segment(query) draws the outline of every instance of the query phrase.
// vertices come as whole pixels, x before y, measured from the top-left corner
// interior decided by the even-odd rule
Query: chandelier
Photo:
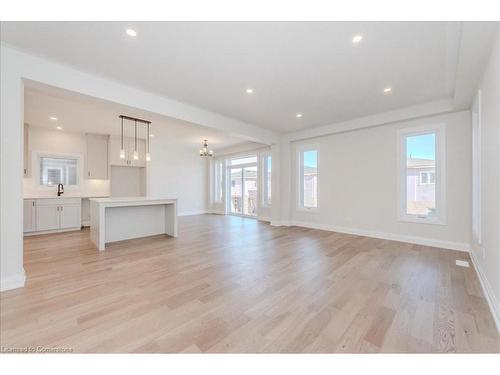
[[[213,150],[209,150],[208,147],[208,140],[204,140],[202,143],[202,149],[199,150],[199,155],[202,157],[212,157],[213,155]]]

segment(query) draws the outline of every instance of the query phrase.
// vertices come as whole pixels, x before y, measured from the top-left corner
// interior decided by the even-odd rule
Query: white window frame
[[[223,187],[224,185],[224,160],[216,159],[213,164],[214,165],[213,174],[213,196],[212,198],[214,203],[223,203],[224,201],[223,195],[224,191]]]
[[[83,176],[83,171],[82,164],[83,156],[80,154],[52,153],[34,150],[32,154],[32,165],[37,166],[33,170],[32,177],[36,185],[36,189],[40,191],[53,191],[58,185],[44,185],[40,184],[40,166],[42,158],[55,158],[76,159],[77,161],[76,185],[64,185],[64,189],[68,191],[70,190],[74,191],[81,190],[82,186]]]
[[[400,128],[397,133],[397,157],[398,163],[397,169],[398,175],[397,180],[398,202],[398,221],[407,222],[429,224],[446,225],[446,141],[445,124],[430,124],[428,125]],[[436,210],[436,215],[432,216],[428,216],[408,214],[406,209],[407,203],[407,194],[406,185],[407,181],[406,170],[406,141],[407,137],[429,134],[435,132],[436,146],[435,188]]]
[[[297,168],[297,203],[296,210],[299,211],[314,213],[318,213],[320,206],[320,148],[319,144],[307,144],[297,146],[296,150]],[[317,151],[317,207],[304,207],[304,198],[303,181],[304,177],[303,160],[303,154],[308,151]]]
[[[268,190],[268,158],[271,158],[271,164],[272,162],[272,155],[269,151],[265,153],[262,153],[262,157],[261,168],[262,172],[261,176],[262,186],[262,206],[267,208],[272,206],[272,184],[271,187],[271,193],[270,191],[271,199],[270,203],[268,198],[269,192]],[[271,181],[272,179],[272,171],[271,169]]]
[[[419,184],[422,185],[435,185],[436,177],[435,179],[435,174],[434,172],[428,171],[420,171],[419,174]],[[423,175],[427,175],[427,182],[422,182],[422,177]],[[430,175],[434,173],[434,182],[430,182]]]

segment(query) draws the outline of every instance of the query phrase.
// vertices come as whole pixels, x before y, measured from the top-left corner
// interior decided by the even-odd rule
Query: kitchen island
[[[161,234],[166,234],[177,238],[177,199],[161,199],[141,197],[126,197],[124,198],[90,198],[90,232],[91,240],[100,251],[105,250],[106,243]]]

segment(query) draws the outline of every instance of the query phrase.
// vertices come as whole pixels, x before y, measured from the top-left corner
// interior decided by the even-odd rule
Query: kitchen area
[[[66,131],[59,118],[54,115],[48,119],[54,124],[52,129],[24,123],[24,163],[23,167],[24,231],[25,236],[75,230],[91,226],[90,200],[96,198],[146,197],[146,187],[147,159],[150,159],[148,139],[143,139],[147,135],[143,128],[138,135],[138,125],[133,122],[120,127],[120,119],[116,118],[116,127],[124,130],[118,135]],[[133,136],[125,136],[127,129]]]
[[[81,229],[98,250],[104,250],[106,243],[134,238],[163,234],[173,237],[177,236],[177,216],[206,214],[208,204],[207,183],[209,176],[210,156],[203,157],[198,153],[201,140],[216,139],[219,146],[238,144],[241,140],[200,126],[120,104],[37,83],[31,82],[24,91],[23,161],[19,168],[23,175],[23,235],[31,241],[41,234],[49,242],[58,239],[57,234],[65,232],[67,237]]]

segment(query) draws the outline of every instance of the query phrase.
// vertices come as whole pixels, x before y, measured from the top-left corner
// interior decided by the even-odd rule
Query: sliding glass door
[[[242,180],[243,192],[243,214],[250,216],[256,216],[257,192],[257,166],[252,166],[243,168],[243,176]]]
[[[236,215],[247,216],[256,216],[257,212],[257,156],[252,156],[243,158],[233,159],[229,162],[228,171],[227,175],[230,181],[228,181],[230,194],[228,203],[229,207],[229,213]]]
[[[241,166],[238,168],[230,168],[230,187],[231,191],[230,198],[230,213],[235,214],[243,214],[243,182],[242,178],[243,174]]]

